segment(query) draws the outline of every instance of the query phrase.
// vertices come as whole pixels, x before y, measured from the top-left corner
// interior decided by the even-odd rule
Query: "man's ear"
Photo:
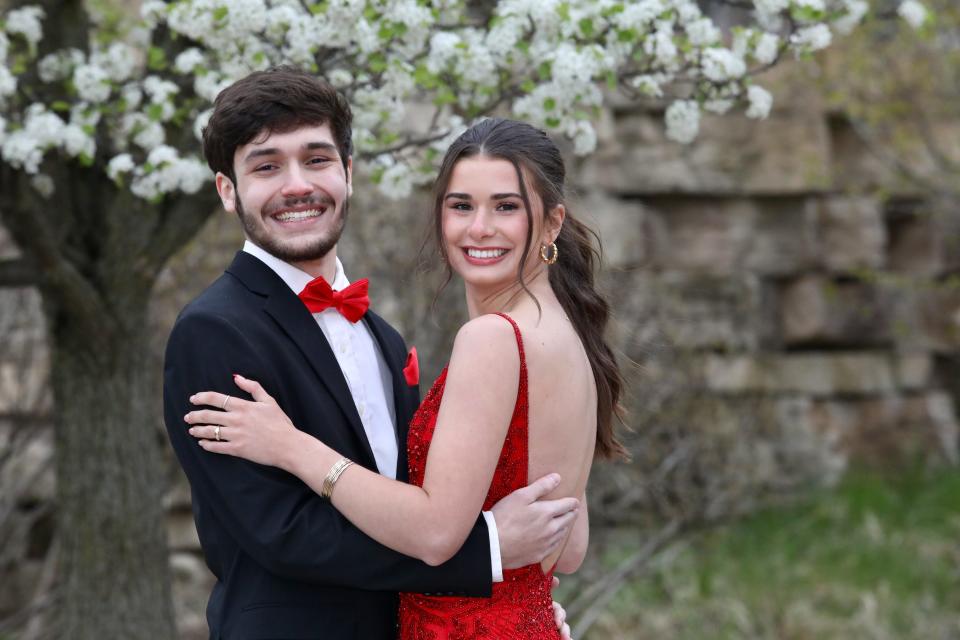
[[[346,175],[347,193],[347,197],[351,197],[353,193],[352,178],[352,156],[347,158],[346,169]]]
[[[215,179],[216,187],[224,209],[229,213],[236,213],[236,190],[233,181],[227,176],[221,172],[217,172]]]

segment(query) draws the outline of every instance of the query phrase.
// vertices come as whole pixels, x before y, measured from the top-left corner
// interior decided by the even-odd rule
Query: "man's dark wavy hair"
[[[237,185],[233,162],[236,149],[260,137],[265,138],[274,133],[286,133],[302,127],[328,124],[345,168],[352,153],[352,113],[347,99],[326,81],[296,67],[282,66],[263,71],[254,72],[221,91],[215,100],[213,113],[203,132],[203,152],[210,168],[227,176]]]

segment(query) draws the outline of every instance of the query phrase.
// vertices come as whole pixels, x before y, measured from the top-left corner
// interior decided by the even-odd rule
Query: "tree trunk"
[[[47,315],[57,319],[50,328],[54,365],[52,374],[56,427],[56,467],[58,480],[58,535],[61,543],[60,592],[55,623],[56,636],[76,640],[101,640],[111,638],[163,640],[175,638],[163,501],[165,482],[161,445],[164,436],[158,428],[160,387],[158,366],[149,355],[146,311],[147,291],[124,304],[123,318],[113,318],[120,330],[91,336],[84,322],[73,322],[69,313]]]

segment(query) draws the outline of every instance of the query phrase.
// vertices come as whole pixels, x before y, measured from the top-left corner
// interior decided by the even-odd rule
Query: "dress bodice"
[[[506,640],[555,640],[559,635],[553,620],[551,591],[552,571],[545,574],[538,563],[517,569],[504,571],[504,581],[493,585],[491,598],[445,597],[406,593],[400,595],[400,640],[469,640],[491,638]],[[515,407],[494,475],[483,506],[485,511],[511,492],[528,485],[528,391],[526,363],[521,333],[515,321],[505,314],[498,314],[511,323],[515,332],[520,360],[519,382]],[[447,373],[445,368],[422,402],[410,425],[407,442],[410,482],[422,487],[427,460],[441,402]]]

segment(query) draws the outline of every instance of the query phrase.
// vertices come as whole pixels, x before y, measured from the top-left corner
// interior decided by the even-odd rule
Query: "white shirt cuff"
[[[493,513],[485,510],[482,514],[486,521],[488,528],[490,552],[492,572],[492,582],[497,584],[504,581],[498,531]]]

